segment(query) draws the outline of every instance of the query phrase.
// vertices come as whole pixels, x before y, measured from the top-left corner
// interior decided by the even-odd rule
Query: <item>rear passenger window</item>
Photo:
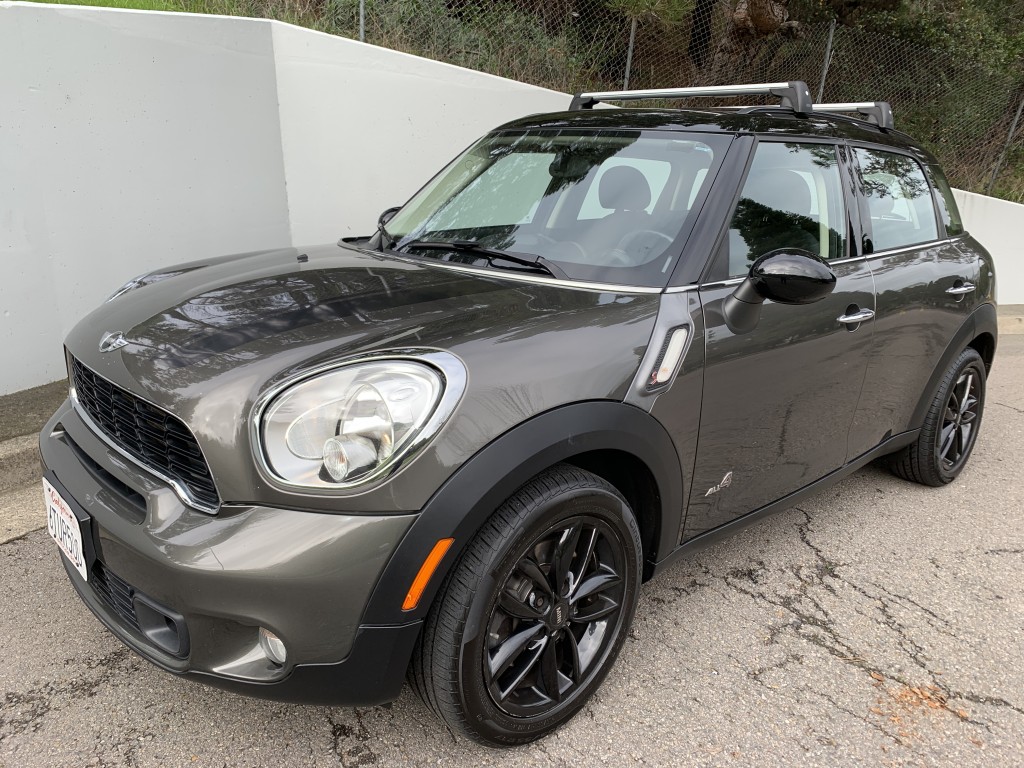
[[[873,251],[877,252],[927,242],[939,238],[934,204],[929,186],[920,165],[911,157],[894,153],[856,148],[855,152],[860,166],[863,193],[866,199],[871,222]]]
[[[764,142],[758,145],[730,225],[728,277],[745,275],[754,261],[764,254],[782,248],[803,249],[825,260],[844,257],[844,234],[847,230],[841,182],[835,147],[831,145]]]

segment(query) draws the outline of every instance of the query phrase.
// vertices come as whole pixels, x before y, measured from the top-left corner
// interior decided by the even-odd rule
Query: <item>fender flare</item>
[[[996,307],[988,302],[981,305],[970,314],[958,330],[943,352],[926,385],[914,410],[908,426],[909,429],[916,429],[922,426],[940,380],[955,358],[976,338],[983,333],[989,333],[996,341],[998,337],[998,325]]]
[[[390,625],[408,623],[425,618],[444,580],[463,550],[494,511],[522,485],[544,470],[575,455],[596,450],[615,450],[633,455],[649,468],[657,486],[660,518],[654,552],[647,558],[664,557],[676,547],[683,514],[683,481],[677,452],[666,430],[653,416],[634,406],[614,401],[592,401],[559,407],[529,419],[492,441],[466,462],[434,493],[409,529],[378,580],[363,615],[362,625]],[[450,537],[455,539],[413,611],[403,611],[401,605],[419,569],[437,540]]]

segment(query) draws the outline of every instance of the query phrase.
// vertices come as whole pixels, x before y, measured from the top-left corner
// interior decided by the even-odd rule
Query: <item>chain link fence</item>
[[[805,80],[818,101],[886,100],[892,103],[897,127],[925,143],[939,158],[955,186],[1024,203],[1024,67],[994,70],[963,57],[877,32],[825,22],[803,23],[789,19],[786,6],[777,0],[408,0],[296,0],[316,7],[328,31],[361,37],[367,42],[566,92],[794,80]]]

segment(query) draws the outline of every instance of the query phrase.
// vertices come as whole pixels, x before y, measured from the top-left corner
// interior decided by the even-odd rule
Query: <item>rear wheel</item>
[[[974,348],[967,348],[954,361],[943,377],[926,416],[925,422],[917,441],[892,457],[889,464],[895,474],[905,479],[931,486],[939,486],[950,483],[962,471],[973,449],[981,423],[985,399],[986,371],[982,358]]]
[[[592,473],[561,464],[533,479],[497,510],[469,546],[443,585],[414,654],[409,680],[426,703],[456,731],[485,744],[508,745],[530,742],[559,727],[580,710],[607,674],[625,638],[633,616],[640,582],[641,547],[638,527],[628,504],[612,486]]]

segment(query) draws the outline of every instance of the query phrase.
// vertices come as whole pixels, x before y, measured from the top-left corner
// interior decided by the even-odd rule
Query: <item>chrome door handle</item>
[[[849,325],[862,323],[863,322],[872,319],[875,315],[874,311],[866,308],[864,308],[850,314],[841,316],[837,318],[838,322]]]
[[[957,295],[961,295],[976,291],[976,285],[966,282],[961,285],[951,287],[946,290],[946,294]]]

